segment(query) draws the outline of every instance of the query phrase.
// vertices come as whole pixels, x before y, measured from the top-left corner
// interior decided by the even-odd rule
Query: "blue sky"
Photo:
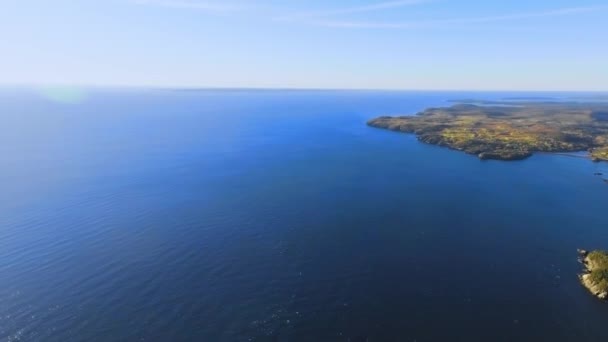
[[[608,90],[608,1],[590,0],[483,1],[475,0],[342,0],[335,1],[242,0],[19,0],[0,3],[0,84],[60,84],[114,86],[206,87],[417,89],[523,90]]]

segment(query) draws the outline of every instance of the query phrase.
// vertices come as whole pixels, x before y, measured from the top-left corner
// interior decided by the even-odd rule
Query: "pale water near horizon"
[[[378,115],[412,114],[431,106],[449,105],[448,100],[467,98],[486,100],[527,96],[559,97],[563,94],[325,91],[139,90],[96,90],[63,103],[44,98],[31,90],[2,90],[0,98],[0,341],[549,341],[608,341],[608,305],[590,296],[578,281],[577,248],[608,248],[608,186],[594,172],[608,173],[608,164],[543,153],[521,162],[480,161],[473,156],[418,142],[414,136],[367,127],[364,122]]]

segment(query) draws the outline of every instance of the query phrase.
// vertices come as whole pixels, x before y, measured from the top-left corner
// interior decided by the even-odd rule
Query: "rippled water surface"
[[[587,294],[577,281],[576,248],[608,248],[608,187],[594,172],[608,172],[608,166],[583,159],[542,153],[522,162],[480,161],[475,157],[417,142],[416,137],[367,127],[365,121],[381,114],[409,114],[459,98],[496,99],[527,94],[408,92],[93,90],[69,101],[51,100],[32,90],[2,90],[0,98],[0,341],[573,341],[608,341],[608,306]]]

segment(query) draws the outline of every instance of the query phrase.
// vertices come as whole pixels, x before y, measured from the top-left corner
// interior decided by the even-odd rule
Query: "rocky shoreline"
[[[509,161],[526,159],[536,152],[569,153],[583,151],[588,151],[588,158],[594,161],[608,161],[608,115],[603,117],[603,113],[608,113],[608,105],[595,103],[522,103],[509,103],[510,106],[481,106],[466,104],[461,104],[440,108],[431,108],[412,116],[381,116],[368,121],[369,126],[401,132],[415,134],[420,142],[446,147],[474,155],[481,159],[491,159]]]
[[[584,265],[585,268],[583,273],[578,276],[583,286],[589,290],[592,294],[600,299],[604,300],[608,300],[608,269],[606,263],[608,260],[608,253],[600,251],[589,252],[585,250],[578,250],[579,256],[579,262]]]

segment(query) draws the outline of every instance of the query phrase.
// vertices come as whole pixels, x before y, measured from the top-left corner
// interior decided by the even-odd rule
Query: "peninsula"
[[[573,152],[588,151],[591,159],[595,161],[608,161],[608,102],[563,102],[505,101],[476,101],[466,100],[470,103],[458,103],[448,107],[438,108],[431,108],[412,116],[383,116],[370,120],[367,124],[374,127],[415,134],[420,141],[427,143],[451,148],[475,155],[482,159],[511,160],[519,160],[527,158],[535,152]]]
[[[598,251],[588,252],[584,250],[579,250],[580,260],[585,265],[585,273],[580,276],[582,284],[594,295],[601,299],[608,299],[608,252],[604,251]]]

